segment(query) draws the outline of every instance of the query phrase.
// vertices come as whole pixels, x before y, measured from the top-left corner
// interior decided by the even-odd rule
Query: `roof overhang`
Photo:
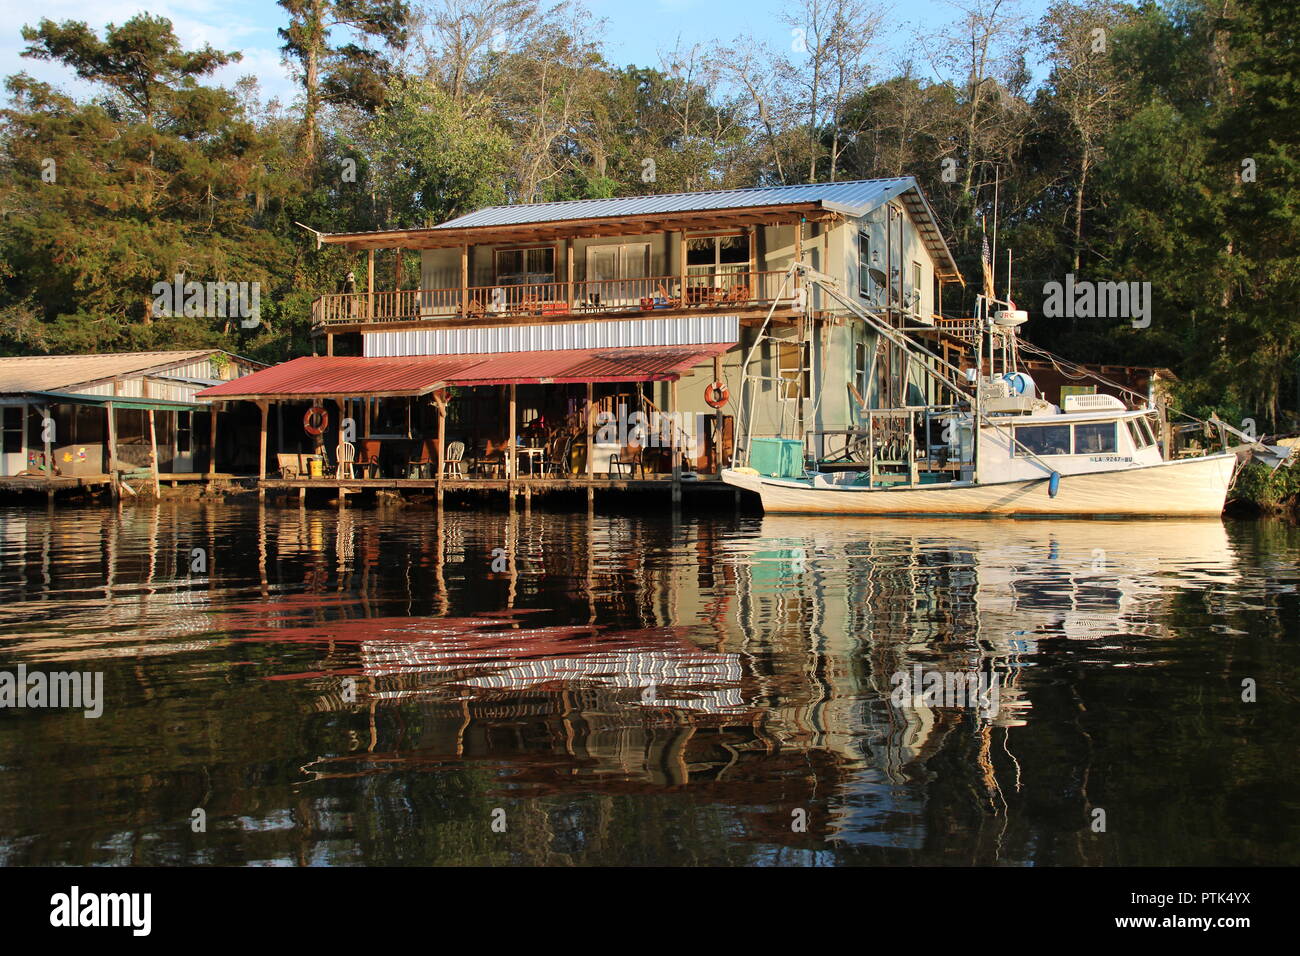
[[[27,404],[74,405],[104,407],[110,404],[116,409],[130,409],[164,411],[169,410],[195,410],[207,407],[205,403],[180,401],[163,399],[50,391],[28,391],[19,393],[7,393],[0,397],[0,404]]]
[[[256,400],[312,400],[362,396],[382,398],[418,397],[448,386],[470,387],[496,385],[669,381],[679,379],[682,373],[734,346],[734,342],[670,347],[632,347],[465,354],[393,358],[328,356],[303,357],[202,391],[196,396],[203,401]]]
[[[561,239],[644,234],[668,231],[722,229],[743,225],[775,225],[805,221],[835,220],[842,217],[842,213],[818,202],[769,206],[761,206],[564,220],[547,222],[457,227],[436,227],[356,233],[318,234],[319,243],[340,245],[355,251],[386,248],[417,249],[455,248],[463,245],[556,240]]]

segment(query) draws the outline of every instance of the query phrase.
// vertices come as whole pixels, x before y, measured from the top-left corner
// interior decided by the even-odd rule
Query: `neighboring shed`
[[[201,349],[62,356],[20,356],[0,358],[0,478],[34,478],[45,479],[107,477],[110,473],[150,467],[155,444],[159,472],[190,475],[213,464],[210,449],[213,420],[200,424],[195,414],[213,407],[194,398],[198,391],[261,369],[263,364],[217,349]]]

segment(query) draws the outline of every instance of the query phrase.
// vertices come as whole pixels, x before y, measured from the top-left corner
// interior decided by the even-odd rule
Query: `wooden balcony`
[[[313,325],[330,332],[380,325],[433,322],[453,324],[634,314],[767,311],[775,301],[779,308],[794,308],[797,291],[792,281],[782,288],[788,274],[784,271],[724,272],[687,275],[682,296],[682,276],[656,276],[621,279],[386,291],[320,295],[312,304]]]

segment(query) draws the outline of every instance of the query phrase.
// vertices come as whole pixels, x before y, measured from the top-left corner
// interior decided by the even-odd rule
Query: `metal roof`
[[[53,392],[64,391],[122,377],[133,377],[196,361],[224,350],[210,348],[194,350],[177,350],[78,355],[52,355],[0,357],[0,393]]]
[[[912,177],[817,184],[808,184],[568,201],[487,207],[440,224],[435,229],[493,226],[556,222],[575,219],[605,218],[815,203],[852,215],[862,215],[917,184]]]
[[[197,397],[206,400],[226,400],[242,398],[304,398],[359,395],[418,396],[450,384],[467,386],[513,384],[656,381],[677,379],[682,372],[730,347],[729,343],[667,348],[644,348],[556,350],[532,353],[483,353],[449,356],[396,358],[323,356],[303,357],[199,392]]]
[[[439,248],[461,243],[528,239],[529,228],[564,235],[613,235],[649,226],[659,229],[669,227],[660,219],[678,216],[677,227],[684,229],[711,212],[759,210],[769,214],[785,210],[788,215],[812,218],[819,212],[860,218],[899,196],[916,222],[925,245],[936,261],[940,278],[961,280],[960,272],[938,226],[937,219],[914,178],[909,177],[651,195],[486,207],[429,228],[327,234],[315,233],[318,243],[344,244],[349,248]]]

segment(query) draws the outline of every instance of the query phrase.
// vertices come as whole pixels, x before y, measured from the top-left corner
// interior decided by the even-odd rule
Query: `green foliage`
[[[1300,498],[1300,468],[1294,466],[1282,467],[1274,471],[1257,462],[1251,462],[1243,468],[1229,495],[1232,501],[1250,505],[1266,511],[1275,510],[1289,503],[1295,504]]]
[[[486,102],[478,99],[456,100],[447,93],[420,79],[397,80],[388,90],[388,101],[366,130],[373,144],[371,178],[375,191],[384,198],[388,212],[387,225],[395,228],[434,224],[475,208],[505,201],[506,160],[512,143],[493,121]]]

